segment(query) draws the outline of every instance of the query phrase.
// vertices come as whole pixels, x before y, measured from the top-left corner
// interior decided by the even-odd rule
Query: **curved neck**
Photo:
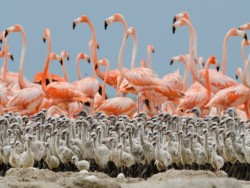
[[[8,56],[8,45],[7,38],[4,37],[3,41],[4,39],[4,61],[3,65],[2,74],[3,81],[6,81],[6,74],[7,70]]]
[[[205,72],[206,87],[207,91],[207,101],[209,101],[211,96],[210,86],[209,77],[209,70],[210,62],[207,62]]]
[[[42,88],[45,93],[46,91],[46,76],[48,72],[49,68],[50,61],[51,45],[51,38],[49,35],[47,39],[48,41],[48,47],[46,60],[42,76]]]
[[[95,30],[93,24],[89,21],[87,22],[91,30],[92,34],[93,45],[92,46],[90,50],[91,55],[92,59],[92,73],[93,75],[91,76],[96,77],[95,66],[97,65],[98,61],[97,51],[96,46],[97,44],[96,39],[96,35]]]
[[[243,78],[244,82],[247,87],[250,87],[250,82],[249,84],[248,78],[248,76],[249,78],[248,73],[250,62],[250,54],[247,60],[246,66],[245,66]]]
[[[127,37],[127,33],[128,27],[127,29],[127,24],[123,18],[121,21],[121,24],[122,22],[124,28],[124,32],[122,44],[120,50],[118,60],[118,68],[121,74],[127,78],[126,75],[126,74],[123,70],[123,66],[122,62],[125,48],[126,44]]]
[[[18,76],[19,80],[19,85],[21,89],[26,87],[26,85],[23,78],[24,70],[24,65],[25,61],[24,60],[26,52],[26,45],[27,41],[25,33],[23,29],[21,29],[22,41],[22,47],[21,56],[20,63],[19,78]]]
[[[185,66],[184,79],[183,81],[184,83],[183,91],[187,91],[188,89],[188,76],[189,72],[188,59],[187,54],[184,58],[184,61],[183,62]]]
[[[226,47],[229,36],[229,34],[228,32],[224,39],[223,44],[223,52],[222,67],[222,74],[224,74],[225,76],[226,70],[226,66],[227,56]]]
[[[68,77],[66,67],[64,61],[65,60],[61,60],[64,62],[62,62],[62,66],[64,77],[65,82],[68,82]]]
[[[135,32],[133,36],[134,38],[134,42],[132,55],[131,70],[134,68],[135,68],[136,62],[136,58],[138,46],[138,42],[136,33]]]
[[[246,57],[243,43],[241,46],[241,52],[244,65],[245,68],[246,66]]]
[[[106,68],[105,76],[103,81],[102,92],[102,101],[105,101],[106,85],[106,82],[108,77],[109,67],[109,65],[107,65]]]
[[[82,78],[80,70],[80,65],[79,67],[80,62],[80,58],[77,58],[76,63],[76,71],[77,69],[78,80],[82,80]]]

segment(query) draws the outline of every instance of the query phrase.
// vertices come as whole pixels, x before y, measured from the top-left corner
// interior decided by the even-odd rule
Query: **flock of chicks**
[[[170,168],[181,169],[206,170],[212,170],[216,172],[223,169],[228,175],[241,179],[250,180],[248,173],[250,161],[250,141],[248,121],[244,121],[238,118],[234,108],[230,108],[225,111],[223,116],[208,116],[200,119],[200,111],[197,107],[192,109],[193,116],[187,117],[172,116],[167,113],[162,113],[153,117],[148,119],[145,113],[141,113],[132,119],[125,115],[116,116],[112,115],[108,117],[103,113],[99,112],[92,116],[85,111],[78,112],[76,119],[72,119],[65,116],[55,116],[47,117],[47,110],[43,110],[31,117],[21,116],[17,113],[10,112],[0,116],[0,162],[3,176],[8,168],[27,168],[31,167],[42,168],[48,168],[53,171],[66,170],[78,171],[87,170],[96,170],[104,172],[113,177],[122,172],[125,176],[146,178],[151,176],[155,173],[165,171]]]

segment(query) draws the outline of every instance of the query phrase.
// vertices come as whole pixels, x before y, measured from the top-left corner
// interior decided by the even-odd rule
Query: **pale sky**
[[[70,55],[70,61],[66,62],[69,79],[69,81],[73,81],[77,79],[75,64],[76,55],[81,51],[89,54],[88,42],[91,38],[90,29],[85,25],[78,26],[75,31],[71,28],[73,20],[81,15],[87,15],[94,25],[97,35],[97,39],[100,45],[100,49],[98,53],[99,58],[108,58],[111,65],[111,69],[117,69],[118,55],[122,40],[123,29],[121,24],[114,23],[104,30],[104,20],[115,13],[121,13],[124,17],[129,27],[132,26],[137,29],[138,43],[137,66],[142,58],[147,60],[146,47],[149,43],[155,46],[155,52],[152,56],[153,68],[161,78],[165,74],[174,71],[180,67],[182,72],[183,68],[182,64],[169,65],[170,59],[174,56],[188,53],[189,41],[189,35],[187,27],[178,28],[175,35],[172,34],[172,26],[173,16],[181,12],[186,11],[190,13],[192,23],[196,30],[198,35],[198,55],[206,58],[211,55],[215,55],[221,64],[222,58],[222,45],[224,37],[228,30],[241,25],[250,21],[249,13],[250,1],[246,0],[235,1],[221,0],[200,1],[194,0],[185,1],[177,0],[168,1],[164,0],[153,1],[145,0],[128,0],[124,1],[112,0],[99,1],[93,0],[79,0],[69,1],[49,0],[37,1],[31,0],[19,1],[10,0],[3,3],[0,13],[0,29],[4,30],[8,27],[16,23],[21,24],[25,29],[28,41],[25,62],[25,77],[32,81],[36,72],[42,71],[46,57],[47,51],[47,43],[45,46],[42,41],[43,32],[46,27],[50,28],[52,37],[52,48],[54,52],[59,53],[64,49],[68,51]],[[240,48],[242,37],[234,37],[229,39],[227,47],[227,75],[234,78],[236,68],[243,65]],[[15,59],[13,63],[9,61],[8,71],[17,72],[19,68],[21,45],[21,35],[16,33],[12,33],[8,36],[9,44],[9,51],[13,54]],[[126,67],[130,68],[133,40],[129,39],[127,44],[123,62]],[[81,63],[81,69],[82,75],[91,75],[91,69],[89,64],[85,63]],[[58,63],[51,62],[51,72],[63,75],[62,70]],[[113,90],[108,87],[108,92],[109,96],[114,96]],[[250,49],[246,48],[246,54],[248,55]],[[250,39],[250,30],[247,33]]]

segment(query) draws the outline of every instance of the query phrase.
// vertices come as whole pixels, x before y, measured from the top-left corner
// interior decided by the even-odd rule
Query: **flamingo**
[[[155,90],[156,93],[159,93],[165,97],[170,97],[175,99],[180,97],[182,96],[181,92],[177,91],[173,89],[168,85],[163,83],[163,81],[159,79],[156,73],[150,69],[141,67],[139,68],[135,68],[128,72],[124,71],[122,61],[123,56],[127,38],[127,24],[121,14],[114,14],[114,15],[110,17],[105,20],[105,30],[109,24],[113,22],[120,22],[123,24],[124,30],[123,40],[119,55],[118,67],[122,75],[133,85],[136,90],[138,94],[139,102],[141,105],[141,95],[146,91]],[[140,113],[140,104],[138,110]]]
[[[247,59],[246,61],[245,49],[244,51],[245,46],[250,45],[250,40],[247,40],[243,39],[241,45],[241,51],[244,65],[245,68],[246,65],[246,63]]]
[[[234,80],[229,77],[224,75],[223,72],[217,72],[214,70],[210,70],[212,71],[210,74],[211,91],[214,93],[215,93],[221,90],[222,89],[232,86],[236,86],[237,84]],[[191,71],[194,78],[195,77],[205,88],[205,71],[203,70],[196,71],[195,66],[190,66]],[[177,21],[176,21],[174,25],[173,24],[174,32],[177,27],[187,25],[189,29],[190,33],[194,33],[194,29],[190,22],[184,18],[182,18]],[[228,39],[230,35],[231,36],[244,36],[242,37],[246,38],[246,33],[235,28],[234,28],[230,30],[229,31],[226,36],[225,39]],[[193,59],[193,53],[189,54],[191,58],[189,59]],[[223,61],[224,71],[225,69],[225,60],[223,60]],[[190,46],[193,46],[193,40],[191,40],[192,45]],[[191,38],[193,35],[194,34],[190,34]],[[228,40],[223,40],[226,41]],[[225,59],[225,54],[224,57]]]
[[[80,91],[84,93],[89,99],[90,97],[90,105],[89,114],[92,115],[93,115],[94,111],[94,98],[97,92],[99,91],[100,85],[99,81],[96,79],[95,66],[97,62],[98,58],[97,57],[96,47],[94,46],[93,45],[91,50],[90,48],[90,51],[92,59],[92,77],[90,77],[80,80],[78,86],[80,86]],[[94,27],[93,25],[87,16],[81,16],[73,21],[73,29],[80,23],[87,23],[89,26],[92,32],[92,39],[95,46],[96,44],[96,40]]]
[[[48,76],[46,78],[46,84],[47,86],[50,82],[61,81],[66,81],[64,77],[63,79],[62,77],[55,74],[49,73],[48,72]],[[42,80],[42,76],[43,72],[38,72],[34,77],[34,83],[42,85],[41,84]],[[51,53],[50,56],[50,60],[57,60],[61,63],[59,64],[62,64],[60,60],[61,60],[61,58],[58,54],[54,53]]]
[[[27,114],[34,113],[34,111],[39,105],[42,101],[45,95],[44,93],[39,86],[39,85],[31,83],[25,83],[23,78],[24,66],[24,58],[26,50],[26,36],[24,30],[22,26],[18,24],[16,24],[6,29],[5,33],[5,37],[7,37],[8,33],[13,32],[20,32],[22,35],[23,41],[21,57],[20,64],[20,68],[18,76],[18,82],[21,89],[20,91],[16,92],[14,96],[10,99],[6,105],[5,111],[17,111],[21,113],[19,114]]]
[[[199,84],[193,84],[187,92],[185,92],[185,94],[184,98],[180,100],[180,103],[177,109],[177,113],[179,111],[183,112],[186,110],[192,109],[193,107],[197,107],[201,109],[203,109],[206,104],[210,101],[211,94],[209,77],[210,71],[209,73],[209,68],[210,64],[215,64],[216,66],[217,71],[219,71],[219,67],[220,67],[215,57],[214,56],[210,56],[207,61],[205,70],[206,84],[206,89],[201,88]]]
[[[109,64],[108,60],[104,58],[100,62],[99,60],[99,64],[106,66],[106,76],[104,77],[102,99],[102,105],[95,111],[101,111],[110,116],[111,115],[119,115],[123,114],[132,117],[136,106],[136,103],[131,99],[127,97],[118,97],[112,98],[105,100],[105,87],[108,73],[109,69]]]
[[[49,84],[46,86],[45,80],[48,72],[50,62],[51,44],[51,38],[50,31],[47,27],[44,31],[43,41],[46,42],[47,39],[48,41],[48,52],[43,72],[42,83],[42,88],[45,93],[50,97],[54,99],[58,99],[63,101],[64,102],[82,102],[84,103],[88,101],[89,99],[73,85],[67,82],[53,82]]]

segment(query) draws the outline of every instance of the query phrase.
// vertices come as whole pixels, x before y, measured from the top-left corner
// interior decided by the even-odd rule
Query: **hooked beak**
[[[46,42],[46,38],[43,38],[43,42],[45,43]]]
[[[90,57],[89,59],[88,57],[87,61],[90,65],[91,62]]]
[[[217,72],[219,71],[220,67],[221,66],[217,66],[216,68]]]
[[[61,58],[60,61],[59,61],[62,66],[63,64],[63,60]]]
[[[1,39],[0,39],[0,43],[1,45],[3,40]]]
[[[235,75],[236,80],[238,80],[238,75]]]
[[[5,33],[5,38],[6,38],[8,34],[8,30],[6,30]]]
[[[175,34],[175,30],[176,30],[175,26],[173,26],[172,29],[173,34]]]
[[[12,54],[11,54],[10,58],[13,62],[14,60],[14,58]]]
[[[70,59],[69,55],[67,58],[67,61],[71,60]]]
[[[174,15],[173,21],[173,25],[176,21],[176,17]]]
[[[244,35],[244,38],[247,42],[248,38],[246,32]]]
[[[75,22],[73,22],[73,30],[74,30],[76,26]]]
[[[108,25],[106,21],[104,23],[104,29],[106,30]]]
[[[170,67],[174,62],[173,59],[171,59],[170,63]]]

